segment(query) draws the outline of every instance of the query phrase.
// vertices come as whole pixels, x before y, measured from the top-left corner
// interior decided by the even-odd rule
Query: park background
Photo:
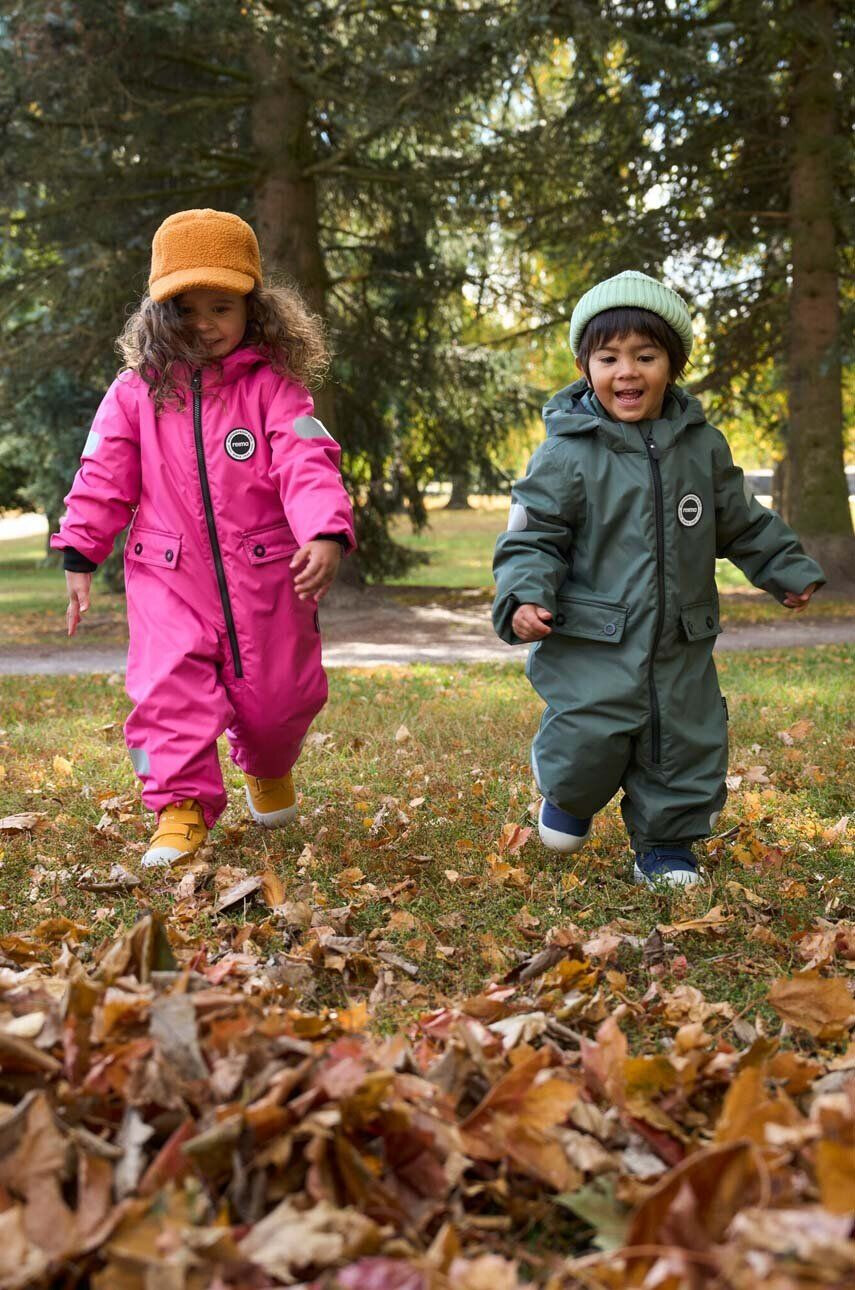
[[[76,1285],[132,1290],[301,1284],[367,1290],[665,1287],[837,1286],[855,1278],[849,1213],[855,1191],[853,830],[852,609],[855,545],[845,463],[852,465],[851,12],[829,0],[503,0],[123,0],[0,0],[0,611],[0,1093],[10,1127],[0,1145],[0,1286]],[[574,376],[566,335],[573,303],[596,280],[630,267],[664,277],[692,302],[698,340],[688,378],[762,495],[780,509],[827,569],[831,583],[779,648],[782,610],[722,564],[724,646],[751,627],[755,647],[719,655],[731,716],[730,798],[699,889],[665,896],[634,888],[616,804],[598,816],[593,844],[570,864],[544,852],[535,838],[527,745],[539,711],[517,662],[339,669],[300,765],[300,829],[266,836],[245,819],[235,769],[223,762],[233,802],[202,858],[160,884],[141,880],[136,866],[149,828],[123,748],[121,669],[90,666],[95,648],[121,650],[124,633],[118,557],[98,576],[89,621],[65,650],[62,576],[45,551],[97,403],[116,370],[115,335],[146,284],[151,234],[166,214],[197,205],[237,211],[257,228],[267,271],[298,284],[328,326],[334,361],[316,406],[339,442],[357,513],[360,552],[328,616],[343,640],[369,618],[385,638],[487,617],[493,537],[504,525],[509,483],[540,438],[539,405]]]

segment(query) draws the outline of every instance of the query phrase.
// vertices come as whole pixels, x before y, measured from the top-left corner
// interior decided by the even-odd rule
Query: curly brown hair
[[[128,319],[115,345],[124,361],[124,370],[136,372],[148,385],[158,414],[169,404],[181,410],[186,402],[187,373],[195,368],[219,366],[219,360],[211,359],[201,339],[187,327],[179,311],[177,297],[157,303],[146,294]],[[330,360],[322,319],[311,313],[297,290],[284,284],[254,287],[247,297],[247,325],[242,344],[254,345],[277,373],[296,380],[308,387],[316,387],[321,383]]]

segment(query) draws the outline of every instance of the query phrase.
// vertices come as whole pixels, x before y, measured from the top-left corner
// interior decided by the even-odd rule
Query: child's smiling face
[[[633,422],[658,418],[661,414],[666,390],[670,380],[670,362],[667,352],[651,339],[636,332],[631,332],[624,337],[612,336],[590,354],[587,373],[577,361],[579,370],[584,372],[597,397],[610,416],[620,421]]]
[[[213,358],[221,359],[238,347],[242,343],[247,323],[247,304],[245,296],[219,289],[199,288],[184,292],[175,299],[183,324],[198,335]]]

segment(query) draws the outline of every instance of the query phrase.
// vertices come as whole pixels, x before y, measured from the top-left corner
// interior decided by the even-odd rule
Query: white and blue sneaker
[[[580,850],[591,834],[592,818],[580,818],[567,813],[544,798],[541,803],[538,818],[538,826],[540,839],[547,848],[566,854]]]
[[[642,853],[636,853],[634,872],[635,883],[653,887],[659,885],[675,886],[696,884],[700,879],[695,858],[690,849],[684,847],[655,846]]]

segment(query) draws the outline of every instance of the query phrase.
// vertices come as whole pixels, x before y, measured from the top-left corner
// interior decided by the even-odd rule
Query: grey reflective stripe
[[[101,439],[100,434],[92,428],[89,433],[81,454],[81,458],[93,456],[100,443]]]
[[[293,425],[294,432],[301,438],[306,439],[325,437],[332,439],[332,437],[320,420],[312,416],[302,415],[295,419]]]
[[[531,751],[531,766],[534,780],[536,786],[543,796],[543,791],[541,784],[537,759],[534,747],[532,744]]]
[[[507,531],[519,531],[527,528],[528,519],[525,507],[515,502],[511,504],[508,518],[507,527]]]
[[[747,477],[743,475],[743,489],[746,502],[749,503],[753,500],[755,495]]]
[[[136,773],[140,776],[146,775],[150,773],[150,765],[148,753],[144,748],[129,748],[128,750],[131,762]]]

